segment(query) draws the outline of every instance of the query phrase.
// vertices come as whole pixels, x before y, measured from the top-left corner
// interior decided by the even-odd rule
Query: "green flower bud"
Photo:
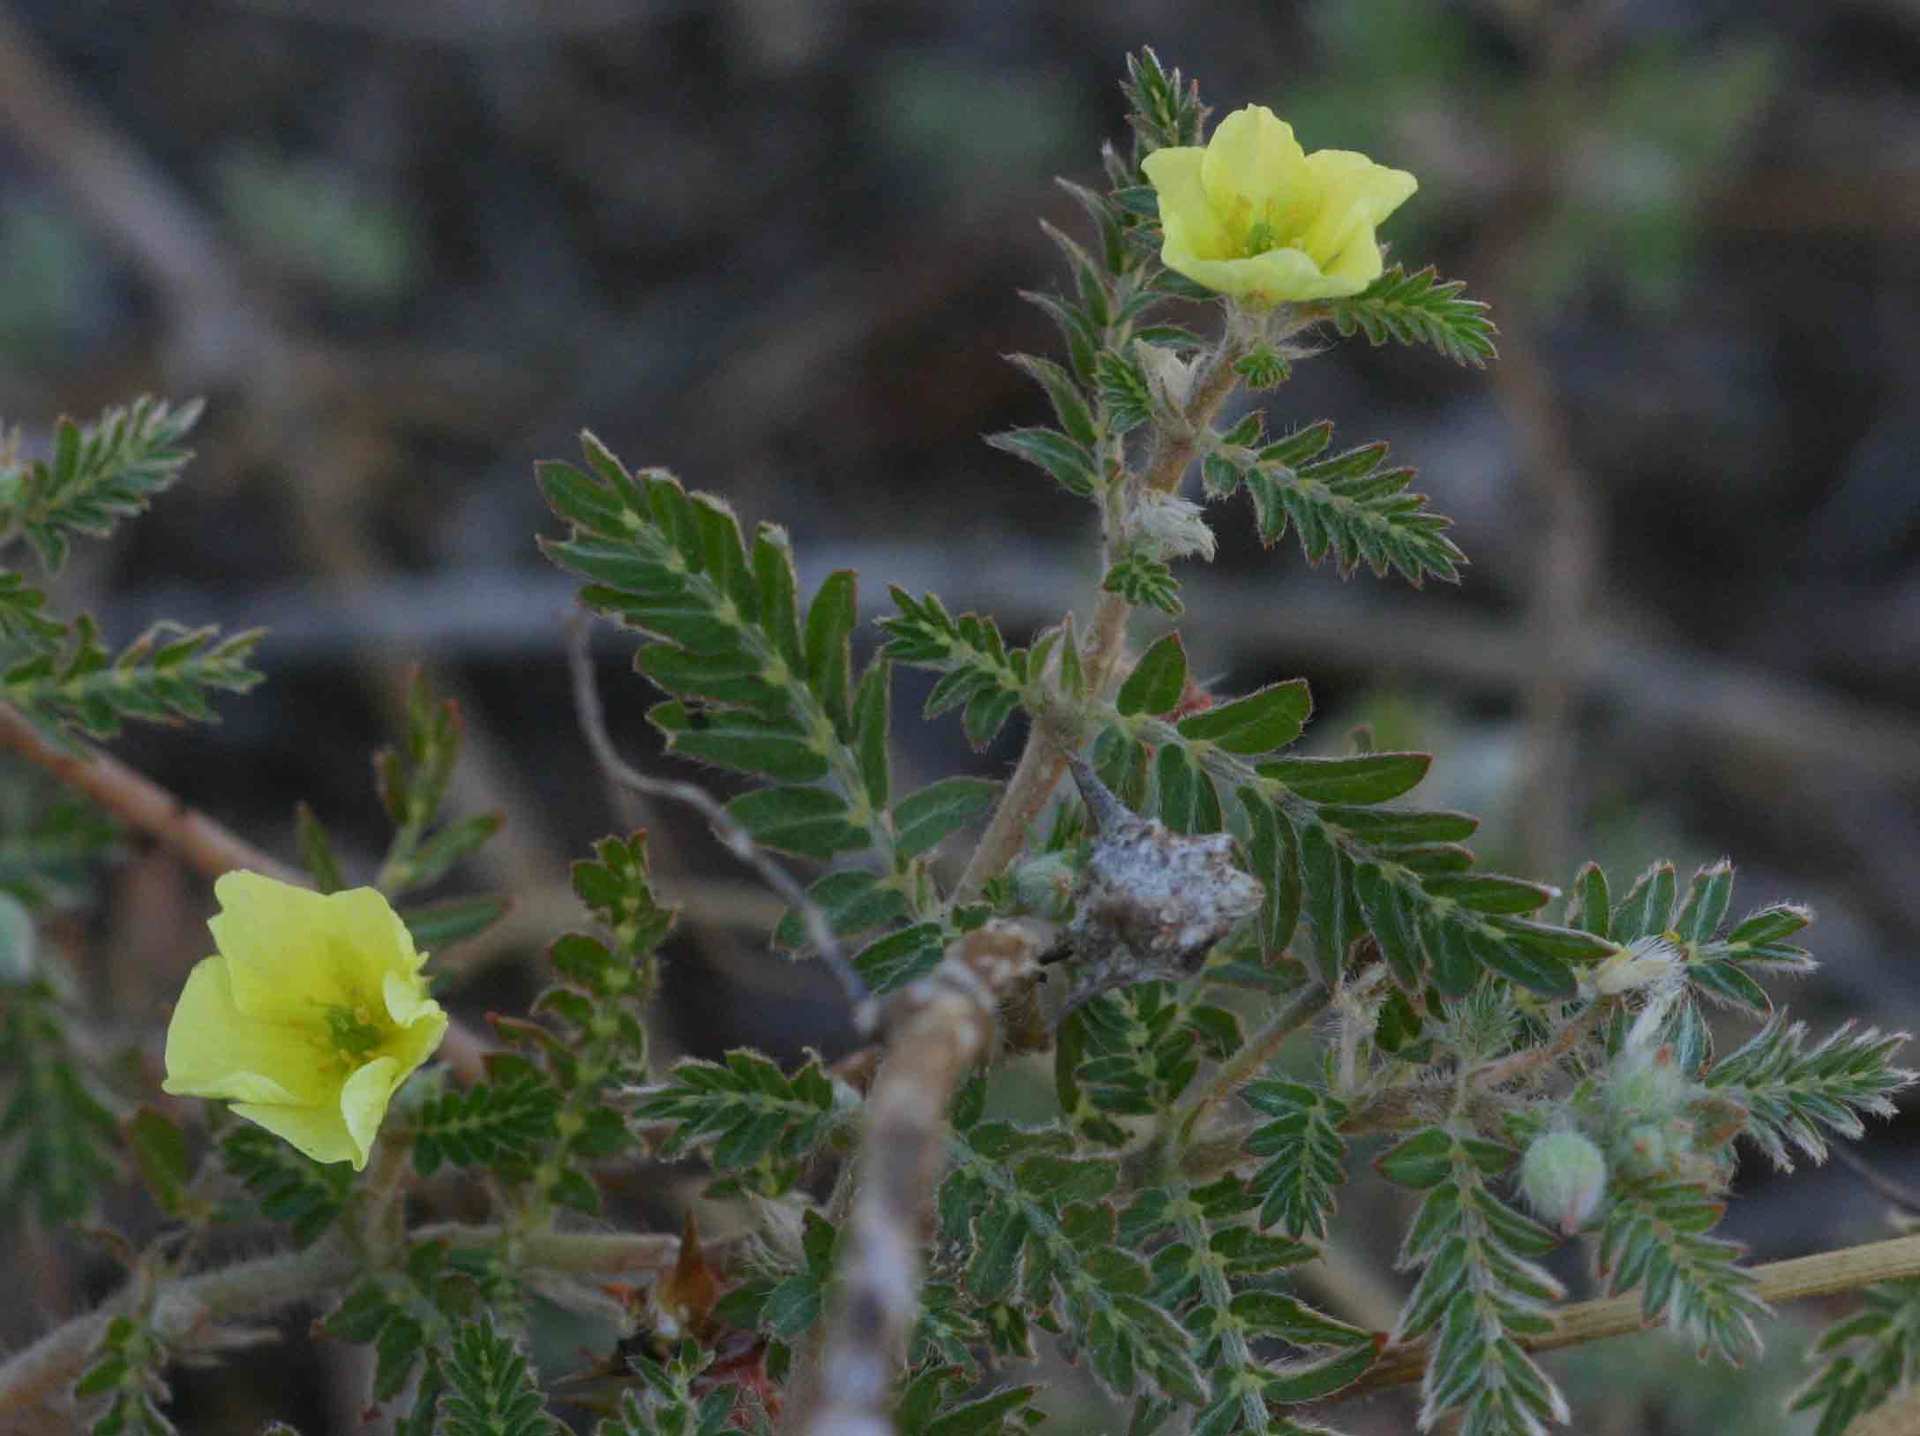
[[[1059,920],[1069,915],[1071,899],[1079,876],[1067,853],[1049,852],[1029,858],[1014,866],[1012,878],[1016,898],[1021,910],[1043,917]]]
[[[1520,1169],[1520,1189],[1527,1203],[1540,1218],[1556,1225],[1569,1236],[1585,1224],[1597,1209],[1607,1186],[1607,1160],[1592,1140],[1574,1130],[1548,1132],[1532,1142],[1525,1152]]]

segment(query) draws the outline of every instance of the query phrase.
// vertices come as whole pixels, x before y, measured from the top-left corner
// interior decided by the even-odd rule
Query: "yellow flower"
[[[167,1034],[165,1092],[228,1100],[237,1114],[273,1132],[315,1160],[364,1166],[393,1092],[437,1049],[447,1027],[447,1015],[429,995],[410,933],[380,892],[367,887],[323,895],[244,870],[221,876],[214,889],[222,910],[209,921],[218,952],[195,965],[177,1003]]]
[[[1418,186],[1412,174],[1378,165],[1357,152],[1332,150],[1304,153],[1288,125],[1263,106],[1249,106],[1224,118],[1205,147],[1165,147],[1146,156],[1143,167],[1157,194],[1164,235],[1162,258],[1167,267],[1209,288],[1257,307],[1358,293],[1382,273],[1382,261],[1374,231]]]

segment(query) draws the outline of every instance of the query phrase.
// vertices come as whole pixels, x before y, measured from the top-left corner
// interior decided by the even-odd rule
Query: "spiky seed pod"
[[[1074,916],[1067,934],[1069,979],[1054,1022],[1103,991],[1137,982],[1186,976],[1235,925],[1259,910],[1263,895],[1259,882],[1232,864],[1232,838],[1223,833],[1189,836],[1170,832],[1161,822],[1133,814],[1077,756],[1071,766],[1097,834],[1074,903]]]

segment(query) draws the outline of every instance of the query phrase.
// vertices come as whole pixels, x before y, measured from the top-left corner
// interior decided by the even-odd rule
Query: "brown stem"
[[[1000,1000],[1029,973],[1044,940],[1031,925],[996,920],[956,941],[933,974],[893,998],[888,1011],[888,1051],[867,1098],[855,1194],[844,1230],[844,1240],[816,1384],[797,1404],[791,1429],[812,1436],[872,1436],[891,1431],[893,1386],[918,1309],[922,1243],[945,1152],[947,1110],[955,1089],[970,1069],[990,1052]]]
[[[1603,999],[1598,999],[1566,1021],[1548,1042],[1536,1047],[1524,1049],[1483,1067],[1474,1074],[1474,1082],[1482,1088],[1496,1088],[1552,1065],[1568,1054],[1597,1018],[1612,1006]]]
[[[1759,1297],[1772,1304],[1835,1294],[1882,1282],[1920,1276],[1920,1235],[1912,1235],[1765,1264],[1751,1269]],[[1636,1332],[1647,1328],[1639,1293],[1567,1306],[1553,1314],[1554,1330],[1522,1343],[1531,1351],[1554,1350]],[[1420,1380],[1428,1354],[1425,1342],[1389,1348],[1358,1382],[1338,1394],[1336,1400]]]
[[[1184,1142],[1199,1128],[1202,1118],[1265,1067],[1290,1037],[1326,1009],[1332,997],[1329,989],[1317,981],[1299,990],[1186,1100],[1182,1107],[1173,1114],[1166,1129]]]
[[[303,877],[111,755],[76,741],[66,748],[52,741],[11,706],[0,705],[0,745],[51,774],[58,782],[82,794],[128,826],[148,834],[206,877],[213,878],[235,869],[246,869],[290,883],[304,882]]]
[[[323,1296],[350,1281],[361,1264],[348,1243],[336,1233],[301,1251],[276,1253],[166,1282],[154,1294],[149,1318],[157,1336],[165,1343],[186,1345],[217,1323],[261,1316]],[[15,1429],[4,1417],[23,1416],[56,1400],[88,1359],[112,1318],[125,1306],[130,1290],[124,1290],[95,1310],[63,1324],[0,1364],[0,1429]],[[529,1233],[517,1239],[520,1260],[531,1269],[585,1276],[670,1268],[678,1253],[678,1239],[659,1234]],[[444,1239],[466,1245],[488,1245],[500,1239],[499,1227],[449,1224],[421,1228],[411,1235],[416,1242]]]
[[[1045,808],[1066,769],[1066,748],[1037,716],[1014,774],[954,893],[957,900],[972,898],[1019,853],[1029,829]],[[1175,427],[1162,430],[1137,486],[1142,493],[1175,491],[1196,457],[1214,418],[1240,381],[1234,367],[1241,347],[1231,328],[1195,381],[1187,406]],[[1092,693],[1104,696],[1116,679],[1132,605],[1115,593],[1101,592],[1081,661]]]

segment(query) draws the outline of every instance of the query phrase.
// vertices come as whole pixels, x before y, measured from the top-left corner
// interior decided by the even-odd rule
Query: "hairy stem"
[[[349,1283],[362,1267],[350,1244],[337,1233],[301,1251],[278,1253],[164,1282],[153,1295],[150,1321],[160,1341],[185,1345],[219,1322],[261,1317],[326,1296]],[[95,1310],[63,1324],[0,1364],[0,1418],[19,1416],[56,1400],[85,1364],[114,1315],[125,1307],[132,1291],[130,1286]],[[527,1267],[565,1274],[588,1275],[670,1267],[678,1253],[678,1240],[668,1235],[530,1232],[517,1240],[520,1259]],[[462,1245],[490,1245],[502,1236],[498,1227],[450,1224],[421,1228],[411,1235],[416,1242],[443,1239]]]
[[[1189,1141],[1204,1117],[1215,1107],[1257,1074],[1276,1054],[1292,1035],[1325,1010],[1331,1000],[1331,993],[1324,985],[1314,982],[1296,992],[1222,1065],[1172,1113],[1165,1129],[1183,1146]]]
[[[1067,745],[1036,716],[1015,772],[954,893],[959,900],[973,897],[1019,853],[1031,825],[1040,817],[1067,768]],[[1234,368],[1243,344],[1231,328],[1196,377],[1185,410],[1159,430],[1142,474],[1127,484],[1129,505],[1141,495],[1174,491],[1196,458],[1214,418],[1240,382]],[[1091,692],[1103,696],[1115,685],[1132,606],[1118,594],[1102,591],[1081,658]],[[1124,530],[1124,517],[1116,527]]]
[[[1757,1296],[1772,1304],[1830,1295],[1887,1281],[1920,1276],[1920,1235],[1910,1235],[1752,1267]],[[1529,1351],[1554,1350],[1646,1330],[1639,1292],[1572,1305],[1553,1312],[1553,1331],[1523,1341]],[[1336,1395],[1336,1400],[1420,1380],[1428,1354],[1425,1342],[1389,1348],[1358,1382]]]

